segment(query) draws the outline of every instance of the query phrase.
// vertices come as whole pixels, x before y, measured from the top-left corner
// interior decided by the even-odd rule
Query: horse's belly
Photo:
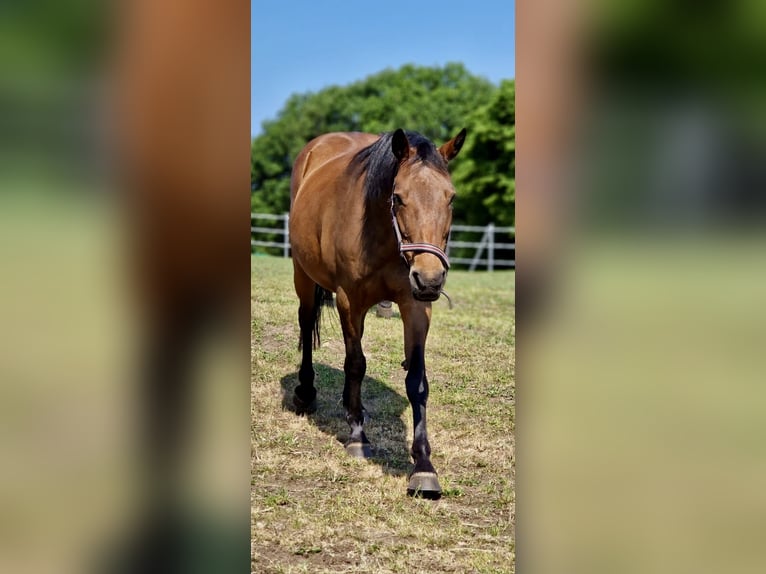
[[[322,223],[319,217],[303,210],[294,210],[290,223],[290,236],[292,257],[312,279],[326,289],[335,290],[335,260],[334,245],[329,239],[329,235],[322,235]]]

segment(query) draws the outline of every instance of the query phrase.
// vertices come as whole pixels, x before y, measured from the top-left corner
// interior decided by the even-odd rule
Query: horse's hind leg
[[[312,362],[313,337],[318,319],[318,312],[321,301],[317,300],[316,293],[316,284],[303,270],[294,259],[293,261],[295,290],[299,298],[299,320],[300,332],[299,347],[302,351],[302,357],[300,369],[298,374],[299,384],[295,389],[293,397],[293,402],[299,414],[310,413],[316,411],[316,390],[314,386],[314,380],[315,374]]]
[[[350,427],[351,433],[345,446],[348,454],[358,458],[368,458],[372,456],[371,446],[363,430],[365,414],[361,399],[361,386],[366,370],[366,359],[362,351],[361,340],[364,329],[364,311],[351,305],[345,290],[339,289],[336,302],[343,332],[346,354],[344,365],[345,381],[343,395],[343,403],[347,410],[347,421]]]

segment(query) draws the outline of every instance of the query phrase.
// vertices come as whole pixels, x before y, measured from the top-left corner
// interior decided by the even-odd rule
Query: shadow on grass
[[[399,476],[406,475],[412,466],[408,448],[409,444],[405,426],[401,419],[402,413],[409,408],[408,400],[377,379],[365,376],[362,386],[362,400],[370,418],[365,427],[365,432],[373,447],[373,456],[369,461],[380,465],[383,471],[390,475]],[[345,409],[342,404],[342,395],[344,383],[344,373],[340,370],[321,363],[315,363],[315,386],[317,390],[317,412],[306,416],[308,420],[323,432],[336,438],[341,450],[349,434],[349,428],[345,418]],[[298,373],[294,372],[281,378],[282,408],[294,412],[293,392],[298,383]]]

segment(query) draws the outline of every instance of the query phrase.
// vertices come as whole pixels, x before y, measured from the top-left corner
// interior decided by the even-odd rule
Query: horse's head
[[[449,264],[445,253],[452,220],[452,205],[455,193],[447,167],[448,162],[458,154],[465,140],[466,130],[462,130],[452,139],[437,149],[425,137],[410,141],[404,131],[400,129],[394,132],[392,139],[392,150],[399,163],[391,200],[393,223],[399,237],[401,251],[410,268],[409,277],[413,294],[416,299],[430,301],[438,299],[444,285]]]

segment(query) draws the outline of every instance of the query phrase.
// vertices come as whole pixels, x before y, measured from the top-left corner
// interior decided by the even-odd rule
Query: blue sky
[[[258,135],[262,120],[275,118],[286,100],[293,93],[314,92],[333,84],[344,85],[378,72],[388,67],[397,68],[406,63],[428,66],[441,65],[451,61],[463,62],[469,71],[496,83],[501,79],[515,77],[515,0],[460,1],[444,0],[439,2],[387,0],[251,0],[251,135]]]

